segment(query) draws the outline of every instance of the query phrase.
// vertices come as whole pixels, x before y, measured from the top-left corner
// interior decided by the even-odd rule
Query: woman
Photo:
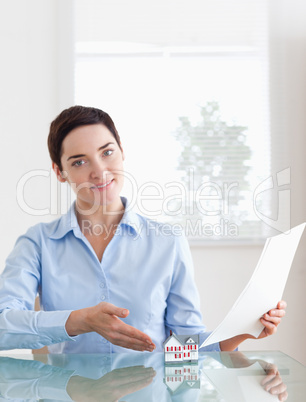
[[[124,172],[123,168],[124,154],[118,133],[111,118],[104,112],[98,109],[79,106],[74,106],[62,112],[51,124],[48,143],[53,169],[59,181],[68,183],[76,193],[76,201],[66,215],[50,223],[41,223],[30,228],[25,235],[19,237],[13,250],[7,259],[5,268],[0,281],[0,345],[1,349],[22,348],[39,348],[47,344],[51,353],[75,353],[115,352],[127,349],[146,351],[161,350],[162,344],[171,330],[178,334],[200,334],[200,343],[208,336],[203,325],[199,307],[199,299],[193,278],[191,256],[186,238],[167,231],[164,226],[132,212],[127,200],[119,195],[122,189]],[[260,338],[273,334],[285,313],[286,302],[279,302],[277,307],[260,318],[264,328]],[[241,335],[205,348],[211,350],[233,350],[244,340],[252,336]],[[42,311],[34,312],[34,300],[38,291]]]

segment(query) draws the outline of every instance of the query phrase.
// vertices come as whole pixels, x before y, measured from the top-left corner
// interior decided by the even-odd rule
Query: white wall
[[[50,123],[62,107],[71,105],[73,100],[72,47],[67,46],[72,37],[71,22],[72,14],[66,11],[71,1],[64,1],[59,9],[57,0],[32,0],[26,1],[18,0],[0,1],[0,46],[1,52],[0,75],[0,138],[1,160],[1,195],[0,270],[17,237],[29,227],[39,221],[51,219],[48,217],[37,217],[26,214],[18,206],[16,196],[17,183],[23,175],[36,169],[49,170],[51,166],[47,146],[47,137]],[[48,207],[50,190],[49,179],[42,177],[32,178],[24,188],[26,199],[32,207],[43,208]],[[67,34],[62,35],[64,28]]]
[[[73,103],[73,79],[72,16],[69,10],[71,1],[49,0],[16,0],[4,1],[0,0],[0,45],[1,51],[0,76],[0,143],[2,167],[1,172],[1,227],[0,270],[18,235],[22,233],[31,225],[54,217],[34,217],[21,212],[16,200],[16,184],[25,173],[34,169],[50,169],[50,164],[46,141],[50,122],[59,111]],[[305,153],[306,145],[306,40],[305,5],[302,0],[287,2],[283,0],[271,0],[276,11],[271,39],[283,56],[283,64],[272,63],[271,100],[273,146],[287,147],[289,151],[287,166],[291,166],[292,178],[292,225],[306,220],[305,200],[306,192],[304,176],[306,169]],[[211,330],[220,322],[248,280],[261,252],[261,246],[192,246],[198,286],[201,294],[204,321]],[[289,277],[284,297],[288,303],[288,313],[277,335],[267,340],[246,342],[242,349],[280,349],[306,364],[306,350],[304,342],[306,335],[304,306],[306,301],[305,285],[306,281],[306,249],[304,236]],[[39,208],[45,207],[49,197],[49,181],[42,177],[33,180],[25,189],[28,199]],[[274,164],[275,171],[284,167]],[[284,84],[279,90],[279,81]],[[281,96],[282,102],[276,102]]]

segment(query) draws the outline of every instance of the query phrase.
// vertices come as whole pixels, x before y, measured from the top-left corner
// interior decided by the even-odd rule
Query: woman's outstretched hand
[[[85,333],[92,332],[96,332],[113,344],[126,348],[141,351],[153,351],[155,346],[152,340],[149,336],[135,328],[123,322],[120,318],[126,318],[130,312],[127,309],[121,308],[106,302],[102,302],[95,306],[73,311],[66,322],[66,330],[69,336],[74,336]]]

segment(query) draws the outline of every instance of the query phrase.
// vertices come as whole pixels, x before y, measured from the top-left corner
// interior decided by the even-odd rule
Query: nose
[[[90,178],[95,180],[99,182],[103,182],[107,181],[107,177],[109,177],[110,173],[110,172],[105,162],[104,162],[100,160],[96,160],[92,162],[91,167]]]

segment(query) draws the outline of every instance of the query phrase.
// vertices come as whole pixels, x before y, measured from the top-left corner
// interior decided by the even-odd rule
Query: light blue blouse
[[[6,266],[0,278],[0,349],[25,348],[39,348],[47,344],[51,353],[103,353],[127,351],[126,349],[113,345],[97,333],[89,333],[71,337],[66,333],[65,324],[71,311],[95,305],[101,302],[109,302],[119,307],[130,309],[130,315],[123,321],[149,335],[156,345],[158,351],[162,350],[162,345],[171,330],[177,334],[200,334],[200,345],[209,334],[205,330],[200,311],[199,297],[193,277],[193,265],[189,246],[185,236],[174,234],[171,225],[158,223],[135,213],[130,207],[126,199],[121,197],[126,210],[114,236],[106,248],[100,263],[91,245],[81,231],[75,213],[75,204],[73,204],[67,214],[56,220],[49,223],[41,223],[32,227],[23,235],[18,238],[13,250],[6,260]],[[34,300],[38,292],[42,311],[34,312]],[[220,350],[218,343],[205,348],[205,350]]]

